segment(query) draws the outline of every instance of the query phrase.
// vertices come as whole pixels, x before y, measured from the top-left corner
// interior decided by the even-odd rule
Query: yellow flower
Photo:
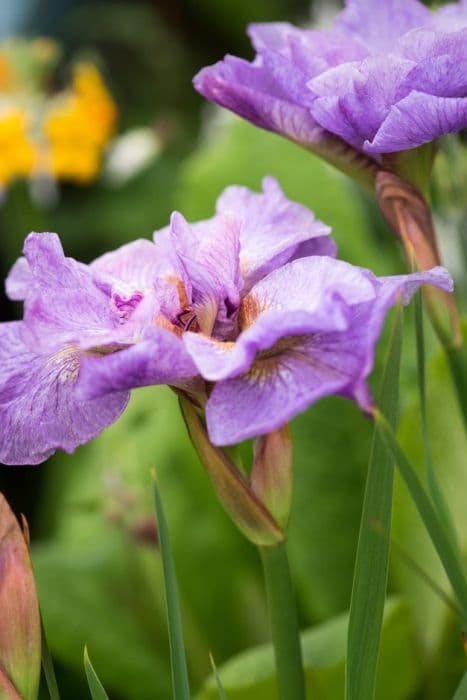
[[[0,114],[0,186],[5,187],[16,177],[26,177],[31,174],[37,162],[37,148],[28,135],[28,118],[26,113],[23,109],[13,107]]]
[[[47,113],[44,125],[44,131],[50,150],[50,166],[55,177],[83,182],[93,181],[99,173],[103,150],[113,133],[117,115],[115,105],[97,69],[92,64],[80,64],[75,68],[71,92]]]

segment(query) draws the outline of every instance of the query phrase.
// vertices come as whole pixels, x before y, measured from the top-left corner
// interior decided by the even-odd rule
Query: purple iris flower
[[[264,194],[256,194],[243,188],[229,187],[218,201],[218,214],[213,219],[190,228],[180,215],[175,215],[171,229],[160,233],[156,243],[142,239],[103,256],[87,267],[65,256],[56,234],[31,234],[26,240],[23,257],[17,261],[6,282],[9,298],[24,301],[24,321],[0,324],[0,462],[11,464],[38,464],[59,448],[69,452],[97,435],[123,412],[129,397],[128,387],[149,383],[167,383],[197,392],[202,384],[189,352],[184,352],[181,337],[184,329],[198,328],[208,333],[228,332],[238,311],[241,290],[291,258],[314,254],[335,255],[335,244],[329,236],[330,228],[315,219],[309,210],[286,199],[273,178],[264,181]],[[106,355],[109,363],[98,363],[99,370],[91,380],[92,398],[85,397],[77,384],[84,365]],[[112,383],[125,385],[120,392],[112,389]]]
[[[65,257],[56,234],[31,234],[7,281],[7,291],[12,299],[25,300],[24,321],[0,324],[0,460],[9,464],[41,462],[59,448],[69,451],[92,438],[117,419],[125,407],[132,387],[165,383],[185,393],[206,410],[209,435],[215,444],[226,444],[270,432],[323,396],[336,393],[352,398],[367,412],[373,404],[365,381],[373,365],[374,348],[387,311],[400,293],[406,301],[419,285],[425,282],[451,291],[452,279],[443,268],[407,276],[376,278],[371,272],[334,259],[335,247],[325,226],[305,207],[288,201],[274,179],[266,178],[260,195],[241,187],[229,187],[219,199],[214,218],[191,225],[176,212],[169,227],[156,234],[154,242],[140,239],[104,256],[87,266]]]
[[[248,31],[256,52],[253,63],[231,56],[200,71],[194,80],[195,87],[204,96],[261,127],[278,133],[311,148],[325,142],[330,133],[378,161],[378,154],[410,149],[467,126],[467,2],[452,3],[433,14],[417,0],[347,0],[345,9],[338,15],[331,31],[302,30],[285,23],[251,24]]]
[[[166,279],[170,283],[163,293],[169,301],[160,303],[163,314],[133,347],[83,358],[80,387],[85,396],[95,398],[146,384],[166,383],[185,392],[205,409],[209,436],[214,444],[225,445],[273,431],[321,397],[337,393],[355,400],[364,411],[371,411],[372,401],[366,380],[373,366],[374,350],[387,311],[400,294],[405,302],[420,285],[426,283],[451,291],[453,282],[443,267],[411,275],[377,278],[371,272],[322,254],[326,230],[303,208],[286,201],[275,182],[267,179],[264,195],[254,194],[243,188],[228,188],[218,202],[218,213],[213,219],[190,226],[179,214],[173,215],[170,227],[156,235],[155,243],[172,262],[173,271]],[[119,251],[106,257],[110,261],[115,256],[115,272],[118,268]]]

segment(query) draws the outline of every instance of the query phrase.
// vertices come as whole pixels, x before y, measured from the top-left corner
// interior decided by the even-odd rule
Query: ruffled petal
[[[69,345],[44,352],[38,352],[25,343],[23,336],[24,324],[20,322],[0,324],[0,462],[7,464],[37,464],[48,458],[55,450],[60,449],[71,452],[78,446],[96,437],[100,432],[117,419],[124,409],[128,400],[128,392],[122,392],[98,400],[85,400],[76,394],[76,383],[80,370],[80,356],[78,348]]]
[[[203,96],[230,110],[260,127],[283,135],[300,143],[317,143],[323,139],[323,131],[313,118],[307,108],[310,101],[305,85],[307,76],[298,76],[296,68],[279,54],[263,54],[257,63],[251,64],[243,60],[228,56],[223,61],[203,69],[194,77],[194,86]],[[301,78],[302,88],[297,83]]]
[[[315,219],[314,215],[308,208],[287,199],[276,180],[270,176],[263,180],[263,194],[258,194],[244,187],[236,186],[228,187],[217,200],[217,213],[236,217],[241,221],[240,238],[240,260],[242,275],[247,288],[276,268],[281,266],[294,256],[300,243],[313,239],[315,246],[310,243],[308,247],[309,254],[323,250],[321,238],[329,236],[331,230],[328,226]],[[334,248],[326,241],[325,250],[330,251]]]
[[[33,288],[33,279],[29,265],[29,264],[25,257],[19,257],[9,272],[5,284],[5,288],[8,298],[14,301],[24,301]]]
[[[343,64],[322,74],[308,83],[308,87],[315,97],[310,110],[314,117],[325,129],[339,136],[356,148],[362,150],[364,142],[373,139],[381,124],[387,116],[392,104],[405,96],[401,89],[404,79],[415,66],[414,62],[394,56],[375,56],[361,62]]]
[[[192,303],[197,315],[198,321],[203,332],[211,333],[216,323],[227,323],[238,308],[240,301],[241,280],[239,250],[240,252],[240,221],[232,216],[218,216],[213,219],[190,226],[181,214],[175,212],[171,219],[171,230],[173,245],[190,281],[192,292]]]
[[[31,234],[27,237],[24,247],[24,253],[30,268],[32,280],[32,289],[26,298],[25,319],[38,344],[47,347],[53,339],[58,345],[73,344],[84,346],[89,343],[96,344],[120,328],[120,319],[112,305],[109,296],[97,286],[95,279],[89,267],[64,256],[63,250],[57,235],[47,234]]]
[[[197,370],[179,337],[170,331],[156,327],[147,330],[143,338],[133,346],[109,354],[97,355],[89,354],[82,359],[78,388],[81,395],[88,398],[101,397],[113,392],[119,392],[142,386],[165,384],[176,386],[186,384],[189,380],[197,375]]]
[[[365,142],[364,149],[369,153],[384,153],[411,149],[434,140],[443,135],[451,132],[455,132],[467,127],[467,98],[451,98],[439,97],[418,92],[413,92],[393,106],[373,138]]]
[[[339,392],[348,382],[348,377],[333,369],[307,360],[304,356],[301,360],[285,354],[273,372],[252,371],[250,374],[217,383],[214,388],[206,406],[207,427],[211,441],[217,445],[235,444],[243,440],[265,434],[280,427],[320,398]]]
[[[346,7],[336,19],[334,28],[357,39],[372,52],[378,52],[392,49],[395,41],[402,35],[414,28],[421,26],[431,21],[431,12],[417,0],[363,0],[346,0]]]

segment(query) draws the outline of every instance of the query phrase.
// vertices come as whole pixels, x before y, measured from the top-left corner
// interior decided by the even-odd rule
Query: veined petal
[[[123,411],[128,401],[128,392],[122,392],[97,400],[85,400],[77,396],[75,388],[80,369],[80,357],[78,349],[72,346],[57,347],[54,352],[43,353],[32,350],[25,344],[22,337],[23,322],[0,324],[0,461],[6,464],[37,464],[48,458],[55,450],[60,449],[71,452],[78,446],[94,438],[106,427],[115,421]]]
[[[322,250],[321,239],[330,235],[331,228],[315,219],[314,215],[308,208],[287,199],[275,178],[268,177],[263,179],[263,193],[259,194],[245,187],[235,186],[228,187],[219,198],[216,207],[218,214],[235,216],[241,221],[240,236],[240,263],[243,278],[247,289],[274,269],[281,266],[293,257],[302,242],[314,240],[316,252]],[[313,244],[308,245],[308,254],[313,254]],[[332,250],[332,244],[325,243],[327,250]]]
[[[265,351],[273,349],[274,353],[286,352],[289,341],[292,346],[296,337],[337,330],[343,330],[347,325],[347,320],[345,307],[339,298],[328,300],[312,313],[305,311],[284,311],[272,310],[262,313],[254,323],[240,335],[236,342],[220,342],[202,335],[190,333],[185,334],[184,342],[200,373],[206,380],[218,381],[237,376],[250,368],[256,357]]]
[[[197,374],[197,370],[179,337],[166,329],[154,327],[147,330],[143,338],[134,345],[116,352],[100,355],[90,353],[82,358],[78,388],[80,395],[90,398],[101,397],[113,392],[119,392],[142,386],[162,384],[177,386],[185,384]]]
[[[411,149],[433,140],[442,135],[462,129],[467,127],[467,98],[438,97],[414,91],[392,107],[373,138],[364,142],[364,150],[370,153],[384,153]]]
[[[29,264],[25,257],[21,257],[16,260],[6,279],[5,288],[8,298],[14,301],[24,301],[29,293],[32,291],[33,284],[33,280]]]
[[[342,32],[360,40],[363,45],[373,52],[378,52],[384,50],[391,50],[397,38],[414,28],[422,26],[431,20],[431,12],[417,0],[377,0],[346,0],[346,7],[336,19],[334,27]]]
[[[349,63],[343,64],[324,73],[309,82],[308,86],[315,98],[310,109],[316,120],[329,131],[339,136],[356,148],[362,150],[364,142],[373,139],[393,104],[408,93],[401,93],[405,78],[415,66],[414,62],[395,56],[382,55],[369,58],[359,63]]]
[[[297,99],[297,90],[295,90],[293,99],[277,82],[275,77],[269,74],[270,66],[263,55],[259,64],[251,64],[246,61],[227,56],[223,61],[203,69],[194,77],[194,86],[202,95],[262,128],[282,134],[291,139],[300,143],[316,143],[322,140],[324,132],[309,113],[308,106],[309,98],[305,88],[302,93],[302,103],[293,102]],[[288,69],[295,83],[297,79],[292,63]],[[283,79],[282,84],[287,82]]]
[[[38,345],[47,348],[52,341],[59,345],[70,344],[85,345],[90,339],[97,344],[99,337],[107,336],[119,327],[120,320],[110,302],[110,297],[96,285],[93,275],[88,267],[70,258],[65,257],[57,234],[32,234],[28,235],[25,243],[24,250],[33,281],[31,293],[26,297],[25,320]]]
[[[225,445],[237,443],[245,439],[265,434],[280,427],[315,401],[324,396],[337,393],[348,384],[349,377],[339,371],[309,359],[304,355],[298,358],[285,352],[283,356],[277,363],[273,372],[252,369],[248,374],[216,383],[206,406],[206,414],[208,431],[211,441],[217,445]]]
[[[203,332],[211,333],[216,322],[227,321],[239,307],[241,283],[239,251],[240,222],[231,216],[218,216],[213,219],[190,226],[181,214],[175,212],[171,219],[171,230],[173,245],[190,281],[192,292],[192,304],[197,313],[197,319]]]
[[[377,278],[368,271],[362,271],[374,287],[374,296],[348,307],[347,322],[345,328],[307,335],[289,337],[274,353],[258,353],[246,372],[217,382],[211,394],[206,409],[208,432],[213,443],[220,445],[230,444],[275,430],[321,397],[336,393],[354,399],[364,411],[370,411],[373,402],[365,380],[373,367],[375,347],[387,312],[400,294],[406,303],[421,284],[429,283],[448,291],[452,290],[452,280],[444,268],[435,268],[427,272],[391,277]],[[220,365],[211,357],[211,371],[218,370]]]

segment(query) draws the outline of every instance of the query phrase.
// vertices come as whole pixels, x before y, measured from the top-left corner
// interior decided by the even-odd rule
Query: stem
[[[467,426],[467,353],[466,346],[464,345],[460,347],[450,348],[446,348],[446,355],[454,384],[458,397],[459,404],[463,415],[465,425]]]
[[[276,664],[279,689],[279,696],[281,700],[305,700],[305,683],[296,608],[292,586],[285,541],[276,545],[267,547],[259,547],[263,566]]]

